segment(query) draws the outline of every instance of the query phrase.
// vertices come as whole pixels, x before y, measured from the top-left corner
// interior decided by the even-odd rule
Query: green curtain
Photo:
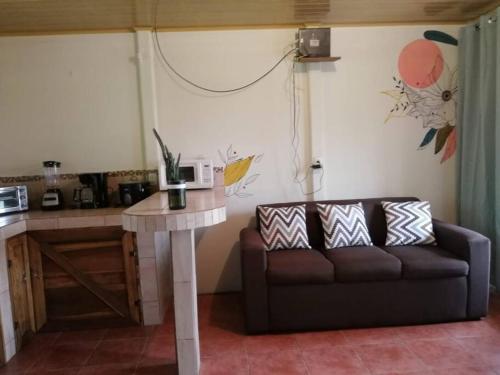
[[[500,19],[500,7],[495,13],[481,17],[478,23],[461,28],[459,42],[459,95],[458,118],[458,218],[459,224],[482,233],[492,240],[492,258],[491,281],[500,291]]]

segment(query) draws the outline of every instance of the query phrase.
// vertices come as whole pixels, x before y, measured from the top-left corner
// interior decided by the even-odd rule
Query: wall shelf
[[[306,62],[333,62],[337,61],[341,59],[341,57],[314,57],[301,56],[297,57],[297,62],[305,63]]]

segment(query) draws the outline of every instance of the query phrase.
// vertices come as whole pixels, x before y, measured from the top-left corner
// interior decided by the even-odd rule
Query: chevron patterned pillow
[[[258,206],[258,211],[260,222],[260,231],[267,250],[292,249],[307,249],[311,248],[308,241],[305,214],[305,204],[285,207],[272,207]]]
[[[367,227],[363,208],[361,203],[342,205],[328,204],[317,204],[318,211],[321,219],[324,232],[325,242],[325,248],[330,249],[342,247],[357,246],[370,246],[372,243]]]
[[[436,241],[433,229],[430,205],[429,201],[392,202],[384,202],[383,200],[382,205],[384,209],[387,225],[387,229],[386,246],[411,245],[436,245]]]

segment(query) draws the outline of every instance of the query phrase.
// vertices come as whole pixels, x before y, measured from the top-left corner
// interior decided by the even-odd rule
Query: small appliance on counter
[[[107,187],[107,177],[105,173],[88,173],[79,175],[79,181],[84,186],[74,189],[73,199],[74,207],[84,209],[103,208],[109,206]]]
[[[180,179],[185,180],[187,189],[209,189],[214,187],[214,180],[213,161],[208,159],[180,159]],[[159,176],[160,190],[167,190],[167,186],[165,174],[165,165],[163,161],[160,161],[159,170]]]
[[[121,204],[124,206],[131,206],[148,197],[151,193],[151,187],[149,182],[138,182],[133,181],[129,182],[119,183],[119,192]]]
[[[41,206],[43,210],[58,210],[64,208],[64,203],[63,194],[59,186],[59,170],[61,166],[61,162],[55,161],[43,161],[44,175],[46,188],[46,192],[43,194]]]
[[[0,187],[0,215],[12,213],[20,212],[28,210],[28,201],[27,188],[24,184],[20,186]]]

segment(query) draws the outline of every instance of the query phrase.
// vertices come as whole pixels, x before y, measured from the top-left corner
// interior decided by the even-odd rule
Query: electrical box
[[[330,28],[304,28],[298,30],[298,42],[299,56],[308,57],[330,57],[330,36],[331,32]]]

